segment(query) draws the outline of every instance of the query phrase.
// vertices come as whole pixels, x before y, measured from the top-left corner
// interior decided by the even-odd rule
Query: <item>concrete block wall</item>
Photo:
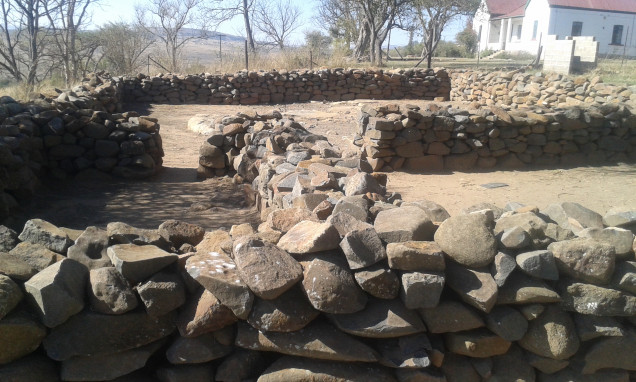
[[[543,70],[567,75],[571,73],[573,58],[575,44],[574,40],[558,40],[548,38],[554,36],[548,36],[544,44],[544,49]]]

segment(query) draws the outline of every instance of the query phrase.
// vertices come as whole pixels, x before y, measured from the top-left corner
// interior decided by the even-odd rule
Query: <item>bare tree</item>
[[[187,42],[206,37],[209,21],[204,15],[203,6],[204,0],[150,0],[148,4],[135,6],[137,23],[143,29],[163,43],[168,59],[168,69],[176,73],[179,69],[179,57],[184,47]],[[194,28],[187,32],[186,28]]]
[[[19,82],[25,81],[30,87],[37,82],[38,70],[44,56],[44,40],[48,32],[47,26],[42,26],[40,22],[46,22],[46,13],[44,0],[0,0],[0,15],[1,19],[0,32],[0,69],[6,72],[14,79]]]
[[[364,43],[356,42],[361,34],[362,21],[358,15],[357,8],[353,0],[320,0],[318,8],[318,24],[328,30],[329,34],[333,37],[340,40],[345,47],[349,48],[354,41],[356,41],[354,55],[357,59],[364,55],[368,47],[368,42]]]
[[[291,33],[300,27],[300,21],[301,11],[298,7],[293,5],[290,0],[279,0],[275,2],[262,2],[257,5],[255,12],[255,16],[256,28],[265,35],[266,39],[278,45],[282,51],[285,47],[286,43]]]
[[[414,0],[413,9],[419,20],[423,36],[423,44],[422,59],[417,65],[426,59],[428,68],[431,68],[432,62],[432,56],[441,38],[442,32],[449,22],[459,16],[467,15],[474,15],[480,5],[480,0]]]
[[[152,45],[154,40],[151,34],[146,30],[137,25],[130,25],[122,22],[110,23],[100,28],[99,35],[102,47],[103,61],[108,70],[116,74],[134,74],[139,68],[141,64],[140,60],[142,56],[148,49]]]
[[[237,16],[242,16],[245,30],[245,34],[249,49],[252,53],[256,53],[256,46],[254,38],[254,34],[252,24],[255,8],[255,0],[212,0],[207,7],[207,16],[218,24],[228,21]]]
[[[62,74],[68,87],[85,75],[98,47],[97,42],[93,34],[81,31],[91,22],[90,7],[96,4],[99,0],[44,0],[46,12],[50,25],[52,41],[56,51],[55,54],[62,66]]]

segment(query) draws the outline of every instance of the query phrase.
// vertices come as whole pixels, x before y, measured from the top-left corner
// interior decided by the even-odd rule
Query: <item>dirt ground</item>
[[[179,219],[199,224],[208,230],[245,222],[258,223],[258,213],[244,203],[243,192],[226,178],[196,181],[196,172],[199,145],[207,137],[186,130],[187,121],[196,114],[208,114],[214,116],[232,115],[249,108],[245,106],[165,105],[133,106],[135,110],[159,119],[165,154],[163,171],[152,178],[144,181],[128,182],[112,179],[94,179],[54,182],[43,187],[24,211],[14,219],[14,225],[19,226],[26,218],[39,217],[58,225],[78,229],[91,225],[103,227],[110,221],[122,221],[141,228],[155,228],[167,219]],[[483,202],[489,202],[502,207],[508,202],[512,201],[544,207],[551,203],[563,201],[577,202],[602,214],[614,206],[636,209],[636,165],[621,165],[564,169],[505,171],[420,175],[397,172],[388,174],[388,192],[399,192],[404,200],[430,199],[445,207],[452,215],[469,206]],[[358,109],[362,103],[386,104],[387,101],[350,101],[333,103],[311,103],[252,107],[261,113],[277,108],[287,117],[293,117],[312,132],[327,136],[330,141],[342,149],[353,148],[352,138],[356,130]],[[506,187],[488,188],[481,186],[490,183],[504,183]],[[397,101],[425,107],[425,101]]]

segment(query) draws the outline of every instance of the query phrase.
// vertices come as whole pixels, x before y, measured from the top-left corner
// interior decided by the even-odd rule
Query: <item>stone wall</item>
[[[607,103],[597,107],[593,105],[586,109],[575,107],[559,110],[539,108],[511,110],[507,111],[497,106],[486,107],[478,109],[441,109],[434,105],[427,110],[392,105],[376,108],[362,107],[357,141],[374,170],[390,171],[403,169],[418,172],[437,172],[445,170],[469,171],[473,169],[500,168],[521,168],[527,165],[547,166],[582,165],[588,163],[611,163],[636,160],[636,117],[627,106],[614,103]]]
[[[626,103],[632,108],[636,106],[636,87],[632,86],[612,85],[603,83],[600,77],[589,78],[584,76],[576,77],[571,77],[558,74],[526,71],[522,69],[507,71],[492,71],[454,70],[450,72],[452,86],[450,97],[451,101],[462,101],[485,105],[495,105],[515,107],[533,107],[538,106],[550,108],[573,106],[597,106],[608,103]]]
[[[178,75],[168,74],[151,77],[144,76],[113,78],[121,89],[123,102],[140,102],[178,104],[186,103],[203,104],[270,104],[315,101],[339,101],[359,99],[400,99],[407,98],[432,100],[436,98],[447,99],[450,91],[450,82],[446,71],[418,69],[388,71],[380,70],[336,69],[315,70],[243,72],[221,75]]]
[[[242,178],[251,178],[264,220],[258,228],[243,224],[208,232],[195,225],[171,220],[154,229],[141,229],[113,222],[104,229],[89,227],[81,233],[35,219],[28,221],[19,235],[0,226],[0,343],[12,346],[0,346],[0,380],[17,381],[99,380],[222,381],[458,381],[628,381],[636,368],[636,310],[635,211],[611,211],[602,216],[575,203],[558,203],[543,210],[519,204],[474,206],[453,217],[432,200],[406,201],[385,191],[386,176],[372,173],[360,159],[331,157],[293,142],[282,152],[266,149],[265,153],[237,171]]]
[[[139,116],[136,112],[111,113],[105,110],[117,110],[117,95],[113,93],[113,86],[109,84],[101,89],[76,88],[72,91],[61,93],[57,100],[37,100],[29,104],[19,104],[9,97],[0,97],[0,220],[6,218],[19,200],[29,197],[43,175],[61,178],[86,170],[93,169],[127,178],[142,178],[153,174],[161,167],[163,154],[161,138],[159,134],[160,126],[155,119]]]

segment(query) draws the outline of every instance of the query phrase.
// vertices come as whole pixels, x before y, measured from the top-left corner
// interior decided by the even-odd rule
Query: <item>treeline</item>
[[[109,23],[96,30],[87,29],[92,25],[91,15],[99,0],[0,0],[0,76],[31,87],[47,77],[60,76],[68,87],[84,77],[87,72],[104,69],[114,74],[132,74],[141,70],[150,47],[161,50],[159,66],[166,70],[176,72],[183,70],[184,49],[189,42],[209,38],[219,25],[236,17],[243,19],[243,32],[251,55],[271,49],[289,50],[291,34],[302,25],[301,10],[288,0],[147,0],[135,6],[135,20],[130,23]],[[479,5],[479,0],[320,0],[313,19],[324,31],[305,31],[305,45],[318,55],[328,54],[335,49],[359,61],[370,61],[373,65],[380,66],[386,53],[382,49],[392,30],[400,29],[408,31],[410,51],[418,46],[418,55],[430,65],[432,56],[440,41],[443,30],[455,17],[473,15]],[[472,33],[468,26],[465,33]]]

